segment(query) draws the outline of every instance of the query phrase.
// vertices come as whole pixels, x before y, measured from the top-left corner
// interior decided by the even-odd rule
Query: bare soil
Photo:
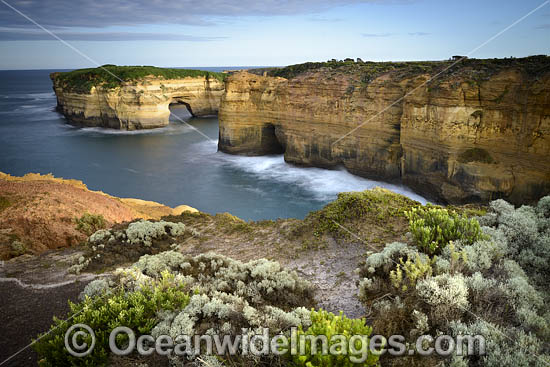
[[[30,174],[22,177],[14,177],[0,172],[0,259],[6,259],[26,253],[38,254],[50,249],[73,246],[86,240],[87,236],[76,229],[75,218],[79,218],[86,212],[103,216],[108,227],[116,223],[127,222],[138,218],[155,219],[174,213],[174,209],[157,203],[134,199],[121,199],[96,191],[89,190],[81,181],[60,179],[49,175]],[[22,244],[15,246],[14,242],[18,242]]]

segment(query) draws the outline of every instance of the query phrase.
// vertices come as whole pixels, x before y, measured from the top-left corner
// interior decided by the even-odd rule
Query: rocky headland
[[[167,126],[172,103],[183,103],[196,116],[220,113],[219,149],[226,153],[247,155],[284,154],[286,162],[299,165],[332,168],[342,166],[352,173],[369,178],[404,183],[423,195],[441,203],[487,202],[501,197],[513,203],[531,203],[550,192],[550,56],[535,56],[519,59],[466,59],[459,61],[381,63],[347,60],[299,64],[286,67],[233,72],[229,75],[191,70],[147,67],[122,67],[109,65],[99,68],[52,74],[59,109],[72,123],[129,130]]]
[[[113,197],[100,191],[89,190],[85,184],[77,180],[57,178],[50,175],[43,175],[31,173],[21,177],[13,176],[0,172],[0,261],[24,254],[39,254],[47,250],[73,246],[86,240],[89,234],[85,229],[78,229],[78,221],[84,215],[90,214],[103,219],[103,227],[109,227],[119,223],[140,219],[159,219],[164,216],[180,214],[185,211],[197,212],[196,209],[183,205],[173,208],[154,202],[137,199]]]
[[[219,114],[220,124],[219,149],[227,153],[253,155],[284,153],[286,161],[294,164],[329,168],[343,166],[352,173],[370,178],[403,182],[426,196],[444,203],[484,202],[501,197],[516,203],[531,202],[550,192],[550,56],[535,56],[521,59],[465,59],[454,65],[453,61],[435,62],[378,63],[347,60],[295,65],[284,68],[235,73],[227,78]]]
[[[217,114],[224,87],[223,80],[224,74],[182,69],[167,69],[151,67],[130,67],[107,65],[100,68],[77,70],[63,73],[59,72],[50,74],[57,99],[57,108],[72,123],[83,126],[102,127],[126,130],[157,128],[168,125],[170,113],[169,105],[180,103],[186,106],[192,115],[201,116]]]

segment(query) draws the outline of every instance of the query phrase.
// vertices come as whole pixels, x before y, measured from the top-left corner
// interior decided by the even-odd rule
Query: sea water
[[[229,155],[217,151],[218,121],[216,117],[194,119],[185,108],[172,108],[171,123],[165,128],[130,132],[99,128],[78,128],[68,124],[64,117],[55,110],[56,100],[48,74],[57,70],[29,70],[25,71],[0,71],[0,171],[14,175],[22,175],[33,172],[81,180],[92,190],[100,190],[117,197],[130,197],[155,201],[171,206],[186,204],[208,213],[228,212],[247,220],[271,219],[292,217],[303,218],[310,211],[319,209],[335,198],[339,192],[364,190],[378,186],[385,187],[424,203],[425,199],[405,187],[361,178],[345,171],[298,167],[285,163],[282,155],[257,157],[249,157]],[[209,136],[211,141],[195,131],[192,127]]]

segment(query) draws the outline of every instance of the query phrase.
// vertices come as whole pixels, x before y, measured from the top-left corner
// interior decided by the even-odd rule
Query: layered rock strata
[[[468,60],[445,71],[432,81],[426,82],[447,67],[449,63],[418,65],[414,63],[389,68],[387,64],[370,63],[369,70],[384,71],[365,73],[362,65],[336,68],[322,67],[299,73],[288,78],[261,76],[245,72],[236,73],[228,78],[219,114],[220,122],[219,150],[235,154],[258,155],[284,152],[286,161],[294,164],[329,168],[343,166],[352,173],[374,179],[403,182],[422,194],[444,203],[484,202],[499,197],[517,203],[533,201],[550,192],[550,57],[539,57],[507,61]]]
[[[200,77],[187,77],[179,79],[165,79],[151,76],[138,81],[125,82],[120,86],[113,88],[92,87],[87,93],[78,92],[68,88],[58,81],[58,73],[52,73],[51,77],[57,98],[57,108],[72,123],[85,126],[93,126],[127,130],[145,129],[162,127],[168,125],[170,113],[169,104],[180,103],[186,105],[193,116],[201,116],[217,114],[224,89],[224,83],[216,78]]]

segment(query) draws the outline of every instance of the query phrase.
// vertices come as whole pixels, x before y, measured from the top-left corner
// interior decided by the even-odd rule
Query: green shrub
[[[418,253],[414,261],[408,258],[405,262],[402,257],[399,260],[400,264],[397,264],[396,269],[390,272],[390,279],[393,286],[398,289],[400,288],[404,293],[410,288],[408,287],[414,288],[418,280],[428,277],[431,277],[433,270],[432,266],[435,262],[435,258],[423,261]],[[405,280],[408,280],[408,285]]]
[[[484,239],[479,222],[475,218],[469,219],[464,215],[460,215],[453,211],[449,211],[446,209],[429,206],[423,207],[413,208],[405,214],[409,220],[409,228],[413,236],[415,242],[419,249],[430,255],[439,254],[443,248],[447,246],[450,241],[460,240],[465,244],[472,244],[478,240]]]
[[[27,252],[27,248],[23,242],[17,240],[13,242],[12,242],[10,246],[11,251],[11,255],[15,256],[19,256],[24,254]]]
[[[97,214],[93,214],[86,212],[79,218],[75,218],[76,225],[76,229],[81,232],[89,236],[97,231],[106,227],[106,222],[103,215]]]
[[[109,333],[118,326],[125,326],[141,334],[149,334],[158,321],[157,312],[164,310],[175,310],[182,309],[189,303],[189,297],[184,288],[183,283],[175,281],[174,276],[165,272],[158,281],[143,285],[139,290],[127,292],[120,288],[111,291],[91,298],[86,295],[83,302],[75,304],[70,302],[70,312],[68,316],[73,318],[68,322],[55,318],[49,334],[45,333],[40,335],[38,340],[33,346],[41,358],[40,365],[45,366],[93,366],[102,365],[108,360],[109,340]],[[85,324],[91,327],[96,337],[96,343],[93,352],[87,356],[80,358],[70,355],[65,348],[64,341],[65,334],[70,326],[79,323]],[[117,345],[122,346],[126,341],[122,333],[117,340]],[[82,339],[90,346],[91,340],[89,336]]]
[[[204,77],[208,79],[216,79],[223,82],[227,74],[221,73],[198,70],[184,69],[160,68],[151,66],[119,66],[107,64],[97,68],[80,69],[68,72],[55,73],[55,82],[70,91],[84,93],[88,93],[93,86],[100,86],[107,89],[114,88],[121,86],[123,82],[129,82],[142,80],[149,75],[165,79],[173,79],[189,77]]]
[[[297,330],[296,337],[298,342],[296,348],[290,351],[293,355],[290,356],[292,366],[304,366],[308,367],[317,366],[350,366],[359,365],[351,361],[359,362],[360,366],[374,366],[378,365],[379,355],[370,353],[369,345],[370,341],[368,337],[372,332],[372,328],[365,324],[365,319],[348,319],[341,311],[339,317],[331,313],[320,309],[320,311],[311,311],[311,326],[305,330],[300,326]],[[343,350],[338,345],[342,346],[343,344],[335,343],[331,343],[331,338],[336,335],[343,335],[348,343],[353,342],[355,348],[348,348],[348,350]],[[326,350],[332,353],[323,353],[323,348],[320,342],[316,342],[316,336],[326,336],[327,342]],[[361,335],[361,340],[353,339],[350,338],[355,335]],[[301,348],[305,353],[301,354]]]
[[[349,238],[350,234],[343,226],[354,233],[358,232],[354,227],[353,222],[363,222],[367,219],[373,220],[376,219],[378,223],[386,223],[389,218],[394,217],[403,217],[406,211],[421,204],[406,197],[381,188],[376,188],[359,192],[343,192],[338,194],[338,198],[327,205],[322,210],[311,212],[303,222],[314,227],[314,235],[329,233]],[[304,228],[299,228],[302,233]]]
[[[10,201],[6,198],[2,196],[0,196],[0,212],[7,208],[11,205]]]

